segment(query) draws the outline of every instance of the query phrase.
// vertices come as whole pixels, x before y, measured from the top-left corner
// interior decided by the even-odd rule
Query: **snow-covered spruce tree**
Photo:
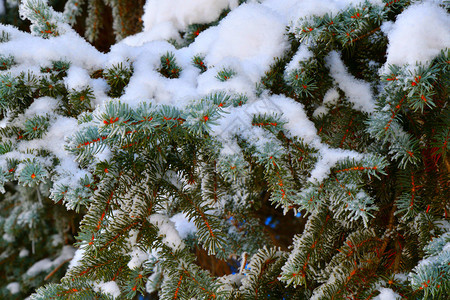
[[[43,209],[47,197],[71,210],[85,211],[78,234],[78,250],[60,284],[50,283],[38,289],[30,299],[131,299],[139,293],[156,292],[161,299],[390,299],[444,299],[450,292],[449,199],[449,109],[448,104],[450,27],[449,7],[440,1],[287,1],[169,1],[149,0],[145,7],[143,32],[121,40],[106,55],[95,50],[65,23],[66,17],[53,11],[44,1],[24,0],[19,12],[32,22],[30,35],[9,26],[2,26],[0,49],[2,61],[0,103],[2,109],[1,150],[1,181],[16,183],[30,190],[14,189],[1,202],[6,211],[25,210],[32,205],[20,199],[38,199],[32,204]],[[290,248],[283,250],[265,236],[254,210],[268,201],[283,211],[288,219],[293,213],[306,221],[304,228],[299,227]],[[45,227],[44,214],[30,214],[4,225],[10,213],[2,214],[2,251],[21,271],[19,248],[27,248],[27,239],[15,242],[13,236],[34,217]],[[194,249],[200,248],[219,261],[240,256],[241,267],[237,274],[216,276],[197,263]],[[25,273],[53,275],[74,254],[68,245],[50,257],[33,265]],[[26,274],[10,273],[4,293],[16,295],[24,288],[18,283]],[[50,240],[27,238],[34,241],[36,255],[48,256]],[[51,234],[53,229],[39,228],[38,234]]]

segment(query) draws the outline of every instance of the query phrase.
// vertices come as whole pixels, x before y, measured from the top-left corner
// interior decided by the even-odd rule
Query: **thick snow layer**
[[[370,84],[362,80],[354,78],[351,74],[349,74],[338,52],[332,50],[326,58],[327,67],[330,68],[330,74],[337,83],[340,89],[345,93],[348,98],[348,100],[354,104],[354,108],[365,112],[369,113],[373,111],[375,107],[372,93],[371,89]]]
[[[52,37],[48,39],[43,39],[18,30],[10,26],[0,24],[0,30],[10,33],[12,38],[8,43],[0,43],[0,53],[7,56],[10,55],[14,57],[17,63],[21,63],[31,66],[46,66],[50,65],[52,61],[65,60],[70,61],[73,65],[77,65],[91,71],[101,69],[106,61],[106,55],[99,52],[83,38],[79,36],[76,32],[70,31],[57,37]]]
[[[281,54],[280,50],[284,50],[282,46],[287,46],[285,35],[285,25],[282,19],[277,14],[261,5],[253,4],[244,4],[231,12],[223,19],[219,26],[216,39],[211,41],[207,41],[201,36],[197,38],[195,45],[199,52],[204,52],[200,50],[208,50],[207,61],[211,64],[216,64],[224,58],[229,56],[244,59],[250,59],[254,62],[263,65],[270,61],[275,57]],[[209,49],[198,49],[207,45]]]
[[[349,158],[360,160],[364,155],[352,151],[330,148],[321,142],[314,124],[306,115],[303,105],[285,96],[256,93],[256,85],[277,57],[283,56],[289,46],[285,27],[301,17],[312,15],[335,14],[351,3],[360,3],[364,0],[254,0],[239,6],[237,0],[148,0],[145,7],[143,32],[125,39],[112,47],[110,52],[105,54],[100,52],[69,28],[65,28],[58,37],[43,39],[21,31],[7,25],[0,25],[0,30],[10,34],[11,40],[0,44],[0,54],[14,56],[17,65],[7,71],[15,75],[27,69],[38,74],[40,67],[48,66],[54,61],[65,60],[72,63],[63,82],[69,90],[91,87],[95,96],[94,105],[95,113],[99,112],[105,102],[109,100],[107,82],[103,79],[91,79],[89,73],[120,63],[133,67],[133,74],[120,100],[135,108],[142,101],[158,104],[167,104],[182,108],[210,93],[224,91],[245,94],[249,99],[248,103],[238,107],[224,108],[225,113],[212,128],[212,135],[222,142],[224,155],[241,153],[241,149],[232,137],[238,135],[247,139],[250,143],[259,147],[271,146],[276,155],[280,155],[283,150],[270,133],[251,124],[254,115],[277,114],[285,122],[283,126],[288,137],[297,136],[318,150],[317,161],[308,180],[315,183],[323,181],[338,161]],[[445,10],[429,1],[425,3],[413,5],[400,14],[395,23],[385,23],[382,28],[389,38],[387,62],[399,64],[421,62],[434,58],[444,47],[450,47],[449,17]],[[53,168],[55,184],[76,185],[79,179],[90,173],[79,168],[74,157],[64,149],[66,139],[81,127],[74,118],[60,116],[56,113],[60,99],[44,97],[38,99],[22,114],[13,121],[16,125],[36,115],[49,115],[49,127],[43,138],[18,142],[18,149],[3,156],[0,165],[5,165],[5,159],[13,157],[19,159],[32,158],[32,154],[25,154],[31,149],[42,149],[50,151],[61,162],[54,169],[51,158],[39,161]],[[330,72],[336,83],[356,109],[369,113],[374,109],[374,98],[369,84],[350,75],[337,52],[331,52],[326,59]],[[153,214],[147,220],[157,227],[164,243],[175,250],[184,248],[183,238],[197,230],[181,213],[170,218],[161,214]],[[178,49],[166,40],[179,38],[181,32],[190,24],[214,22],[224,9],[232,9],[218,24],[202,31],[190,46]],[[181,70],[179,78],[171,79],[163,77],[158,71],[161,55],[172,52]],[[33,276],[62,262],[59,258],[55,260],[46,259],[39,261],[28,270],[29,276]],[[312,54],[305,45],[301,45],[287,68],[287,72],[296,68],[300,62],[309,58]],[[129,268],[139,267],[148,257],[148,253],[132,248],[130,252]],[[192,63],[193,55],[203,54],[208,70],[202,74]],[[338,89],[331,89],[324,95],[323,104],[332,103],[339,98]],[[226,67],[237,73],[225,82],[216,78],[218,72]],[[113,296],[118,293],[114,282],[103,285]],[[96,155],[98,160],[108,160],[111,156],[110,149]],[[71,263],[71,268],[81,259],[84,249],[79,249]],[[327,113],[327,109],[323,105],[315,111],[314,116]],[[73,250],[68,249],[62,257],[68,259],[73,256]],[[383,5],[382,0],[370,0],[376,4]]]
[[[224,90],[251,95],[255,93],[255,85],[274,62],[274,58],[282,55],[288,46],[285,30],[286,23],[282,17],[271,9],[259,4],[244,4],[234,9],[216,26],[211,27],[201,33],[189,47],[178,50],[165,41],[154,41],[140,35],[128,38],[113,46],[108,56],[109,63],[115,63],[129,59],[133,62],[134,73],[121,99],[133,106],[144,99],[152,99],[157,103],[173,105],[183,107],[191,100],[219,90]],[[175,58],[182,71],[179,78],[175,79],[164,78],[157,71],[160,65],[160,57],[168,52],[175,53]],[[208,70],[202,74],[192,64],[192,57],[198,54],[205,54],[205,60]],[[225,68],[229,68],[236,72],[235,76],[224,82],[219,81],[216,77],[218,72]],[[153,29],[147,32],[152,33],[159,30]]]
[[[406,64],[415,65],[416,62],[423,63],[432,59],[438,55],[442,49],[450,47],[450,16],[446,10],[431,2],[423,2],[425,3],[415,4],[410,6],[398,16],[396,22],[386,24],[381,28],[388,37],[389,41],[387,51],[387,59],[386,64],[392,64],[401,65]]]
[[[64,148],[64,142],[66,138],[70,136],[72,129],[76,127],[77,122],[75,119],[67,117],[59,117],[49,128],[45,136],[45,140],[42,143],[42,147],[45,148],[55,154],[59,158],[63,158],[67,157],[67,153]],[[48,143],[51,141],[55,142],[53,143]],[[60,141],[60,143],[56,143],[56,141]]]
[[[58,107],[58,100],[54,98],[48,97],[42,97],[35,100],[34,101],[27,109],[24,114],[26,117],[30,117],[31,118],[36,115],[43,116],[47,114],[53,114],[54,110]]]
[[[253,86],[268,69],[274,58],[282,55],[287,48],[288,44],[285,32],[285,24],[283,18],[271,10],[261,5],[255,4],[243,4],[229,13],[218,26],[210,28],[201,33],[189,48],[192,54],[205,53],[205,63],[213,68],[199,77],[199,91],[206,93],[214,89],[231,89],[240,92],[244,92],[246,86]],[[218,82],[215,76],[224,67],[232,68],[240,76],[239,80],[223,82]],[[243,86],[238,85],[242,82]]]
[[[67,77],[64,78],[64,81],[68,89],[73,89],[77,90],[85,88],[88,86],[90,79],[89,72],[88,74],[87,70],[78,66],[71,66],[68,71],[67,73]]]
[[[237,6],[238,2],[237,0],[216,0],[212,1],[208,0],[192,0],[188,1],[182,0],[148,0],[144,7],[144,14],[142,18],[144,25],[144,31],[156,31],[155,28],[160,28],[162,24],[167,24],[167,26],[172,26],[177,30],[183,30],[187,25],[209,23],[215,21],[219,16],[223,10]]]
[[[284,96],[280,96],[276,95],[269,98],[278,109],[288,121],[284,126],[291,135],[297,136],[302,138],[306,143],[311,144],[317,143],[319,139],[317,135],[317,131],[313,123],[309,119],[305,113],[303,105],[297,102],[290,98]]]
[[[143,32],[133,36],[128,37],[123,41],[129,45],[140,46],[147,42],[159,40],[180,39],[179,31],[184,31],[188,25],[210,23],[217,20],[220,14],[225,10],[235,8],[238,4],[238,0],[193,0],[189,1],[181,0],[150,0],[145,3],[142,19],[144,26]]]
[[[138,103],[145,99],[153,99],[154,102],[182,107],[189,101],[199,96],[196,89],[198,72],[191,62],[193,54],[177,51],[173,46],[166,42],[160,41],[145,44],[139,49],[132,48],[124,44],[118,45],[112,48],[112,55],[120,57],[123,61],[128,55],[134,62],[134,72],[127,87],[125,89],[125,94],[120,98],[133,107],[137,106]],[[160,66],[160,57],[168,52],[176,53],[175,58],[182,71],[179,78],[171,79],[163,77],[157,70]]]

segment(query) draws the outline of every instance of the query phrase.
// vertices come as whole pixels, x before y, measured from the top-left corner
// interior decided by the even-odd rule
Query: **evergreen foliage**
[[[449,49],[444,49],[431,61],[409,65],[389,65],[384,72],[377,73],[384,62],[388,39],[380,29],[384,21],[392,21],[412,4],[410,0],[384,1],[382,6],[366,1],[346,8],[335,15],[307,16],[288,26],[289,46],[257,83],[251,96],[231,89],[233,81],[242,80],[242,72],[234,64],[213,66],[202,52],[186,59],[186,52],[176,50],[191,45],[201,32],[225,19],[230,10],[225,9],[213,23],[188,25],[176,45],[145,62],[148,69],[175,89],[186,74],[200,76],[213,72],[212,80],[226,89],[205,92],[202,97],[186,100],[186,106],[143,100],[138,103],[127,102],[136,85],[149,84],[157,95],[158,83],[135,80],[144,65],[133,51],[125,61],[109,63],[105,69],[91,61],[45,60],[36,65],[24,56],[0,55],[0,104],[2,123],[0,130],[0,178],[5,192],[0,199],[0,277],[10,285],[1,286],[0,297],[19,299],[31,294],[30,299],[133,299],[141,294],[154,293],[161,299],[368,299],[376,297],[384,287],[408,299],[443,299],[450,293],[449,180]],[[44,0],[27,0],[20,5],[20,14],[31,21],[31,32],[40,42],[76,35],[66,21],[74,24],[88,6],[86,34],[89,41],[96,39],[105,7],[111,7],[117,40],[135,32],[128,21],[137,17],[132,8],[142,2],[112,0],[67,1],[64,14],[54,11]],[[256,211],[269,206],[283,212],[286,218],[301,217],[288,248],[269,238]],[[218,263],[241,264],[236,274],[215,274],[198,263],[198,250]],[[7,45],[24,34],[3,25],[0,42]],[[180,215],[196,229],[183,237],[173,218]],[[376,103],[368,102],[356,89],[373,94]],[[259,110],[252,105],[266,101],[273,106]]]

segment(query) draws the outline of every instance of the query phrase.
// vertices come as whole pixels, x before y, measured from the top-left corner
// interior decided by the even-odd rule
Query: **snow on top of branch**
[[[63,78],[66,85],[69,89],[80,89],[84,88],[89,85],[90,78],[89,74],[86,69],[82,68],[78,66],[71,66],[68,71],[67,73],[67,77]]]
[[[288,121],[284,125],[288,136],[298,136],[318,150],[319,159],[316,167],[311,174],[311,181],[321,181],[338,160],[359,157],[355,152],[331,149],[322,144],[313,123],[308,118],[301,104],[284,96],[258,96],[256,85],[277,57],[281,57],[289,47],[285,28],[288,23],[304,16],[316,14],[335,13],[352,3],[357,4],[363,0],[275,0],[255,1],[237,6],[237,0],[220,0],[216,1],[194,0],[186,2],[179,0],[148,0],[143,18],[145,27],[144,32],[125,39],[113,46],[108,54],[99,52],[70,28],[61,32],[59,36],[44,39],[18,30],[10,26],[0,24],[0,29],[9,34],[11,39],[0,44],[0,53],[13,56],[17,64],[7,71],[16,74],[25,70],[38,70],[54,61],[65,60],[71,63],[63,84],[69,89],[92,88],[95,97],[93,109],[100,109],[103,102],[108,99],[108,86],[103,78],[91,79],[89,73],[122,63],[133,68],[133,73],[120,99],[133,107],[143,101],[176,106],[181,108],[214,92],[225,91],[231,95],[244,94],[250,101],[240,107],[229,107],[227,113],[214,127],[211,134],[225,141],[236,132],[267,140],[262,129],[252,127],[252,117],[256,114],[276,114]],[[402,13],[394,24],[386,23],[383,28],[389,37],[388,63],[412,63],[433,58],[442,48],[450,46],[449,17],[439,6],[429,2],[413,5]],[[78,168],[73,158],[64,149],[64,139],[79,126],[74,118],[62,117],[52,119],[44,137],[31,142],[21,141],[18,148],[24,151],[31,148],[44,149],[53,153],[62,162],[55,170],[60,174],[70,173],[76,175],[64,180],[69,185],[87,174]],[[374,109],[373,95],[369,84],[350,75],[338,53],[333,51],[326,58],[331,75],[356,109],[369,113]],[[167,41],[176,36],[190,24],[210,22],[217,19],[223,9],[232,9],[219,23],[201,32],[189,46],[179,49]],[[165,78],[158,70],[161,66],[161,57],[171,52],[181,70],[178,78]],[[36,105],[30,107],[28,114],[52,113],[55,109],[52,100],[35,100]],[[288,67],[288,71],[313,54],[303,44]],[[201,54],[208,69],[202,73],[192,63],[193,56]],[[218,80],[217,73],[224,69],[230,69],[236,74],[225,80]],[[331,102],[340,96],[335,89],[325,95],[324,103]],[[233,140],[227,153],[239,148]],[[46,101],[52,105],[47,112],[42,106]],[[315,115],[326,112],[326,108],[320,106]],[[383,5],[381,0],[372,0],[371,3]]]
[[[43,39],[41,37],[33,36],[28,33],[22,32],[11,26],[0,24],[0,31],[6,32],[11,35],[11,40],[6,43],[0,43],[0,54],[13,56],[18,64],[23,64],[31,69],[35,66],[41,66],[50,65],[52,61],[65,60],[91,71],[101,68],[106,61],[107,55],[103,54],[97,50],[73,30],[66,32],[60,36]]]
[[[129,59],[133,62],[134,73],[122,99],[131,104],[136,104],[135,101],[152,98],[157,102],[182,107],[193,99],[198,98],[215,91],[223,90],[246,94],[250,97],[255,91],[255,85],[269,68],[274,61],[274,57],[281,56],[288,47],[288,42],[285,33],[285,23],[282,17],[272,10],[260,4],[243,4],[230,12],[217,26],[213,26],[202,32],[189,47],[178,49],[164,41],[149,41],[147,36],[141,34],[125,39],[120,43],[113,46],[109,55],[109,64]],[[168,52],[174,53],[176,59],[182,70],[179,78],[172,79],[164,78],[156,71],[160,64],[160,57]],[[204,54],[208,70],[202,74],[192,64],[192,57],[199,54]],[[235,76],[224,82],[220,81],[216,78],[218,72],[225,68],[229,68],[236,72]],[[147,33],[152,34],[158,30],[154,28]]]
[[[144,31],[151,31],[157,28],[165,28],[162,26],[171,26],[177,30],[183,30],[189,25],[194,24],[209,23],[215,21],[224,9],[237,7],[238,3],[238,0],[216,0],[212,1],[208,0],[192,0],[188,1],[182,0],[148,0],[144,8],[144,14],[142,18],[144,25]]]
[[[142,45],[147,42],[159,40],[168,40],[170,39],[179,40],[179,31],[184,31],[188,25],[209,23],[215,21],[220,15],[224,11],[228,9],[232,9],[238,6],[238,0],[217,0],[213,1],[207,0],[193,0],[189,1],[181,0],[148,0],[144,7],[144,14],[142,17],[144,28],[143,32],[126,38],[122,41],[129,45],[138,46]]]
[[[313,53],[309,50],[307,46],[303,44],[301,44],[298,49],[296,53],[293,57],[289,64],[286,67],[286,73],[292,72],[293,71],[297,68],[299,67],[300,62],[305,61],[313,57]]]
[[[63,247],[59,256],[53,260],[51,260],[47,258],[40,260],[32,265],[27,271],[26,274],[28,276],[33,277],[44,271],[45,271],[60,265],[61,264],[65,261],[72,259],[75,253],[75,249],[71,246],[67,245]]]
[[[280,55],[287,46],[287,41],[285,37],[285,24],[282,17],[281,17],[270,9],[258,4],[243,4],[228,14],[220,23],[214,36],[200,34],[192,47],[197,52],[207,54],[206,61],[213,65],[218,63],[223,59],[227,57],[235,57],[244,60],[250,60],[254,63],[265,65],[272,63],[273,57]]]
[[[55,98],[47,97],[41,97],[37,99],[27,108],[27,109],[24,114],[25,117],[32,117],[35,115],[44,115],[53,113],[53,112],[58,106],[58,102]]]
[[[115,299],[119,297],[121,293],[120,289],[116,282],[114,281],[108,281],[110,282],[105,282],[98,285],[102,292],[111,296]]]
[[[395,23],[389,22],[385,22],[382,27],[383,32],[388,35],[389,43],[387,50],[387,59],[386,64],[405,65],[403,64],[415,65],[416,62],[423,63],[431,60],[437,56],[443,48],[450,48],[450,15],[442,8],[435,3],[429,2],[415,4],[410,6],[397,17]]]
[[[182,240],[179,233],[176,228],[174,222],[170,220],[167,216],[160,214],[153,214],[147,218],[149,222],[157,227],[159,231],[159,234],[162,238],[162,242],[167,246],[171,248],[175,251],[183,249],[185,245]]]
[[[178,213],[170,218],[170,221],[174,222],[176,230],[178,231],[180,238],[185,239],[191,234],[193,234],[192,235],[196,233],[197,229],[195,225],[192,221],[189,221],[184,213]]]
[[[340,89],[345,93],[348,98],[348,100],[354,104],[354,108],[364,112],[370,113],[374,110],[375,106],[370,84],[354,77],[348,73],[347,69],[342,61],[338,52],[332,51],[326,58],[327,65],[330,69],[330,74],[338,84]]]
[[[7,285],[6,284],[6,289],[12,294],[16,294],[20,292],[20,284],[17,282],[12,282]],[[1,4],[0,5],[0,10],[1,8]],[[3,2],[0,2],[0,4],[1,3]]]
[[[329,13],[336,15],[341,10],[345,9],[348,5],[353,4],[355,5],[366,0],[286,0],[282,1],[278,0],[263,0],[263,5],[267,6],[285,17],[287,22],[295,22],[299,18],[314,15],[320,16]],[[369,2],[376,5],[385,5],[381,0],[370,0]]]

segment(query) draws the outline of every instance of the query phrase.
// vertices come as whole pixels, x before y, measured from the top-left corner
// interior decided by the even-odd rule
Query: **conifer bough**
[[[147,0],[141,33],[128,37],[124,24],[114,24],[118,41],[106,55],[96,50],[70,27],[82,14],[81,6],[98,9],[88,14],[88,40],[96,38],[98,15],[106,3],[112,6],[114,15],[127,19],[122,1],[67,1],[64,14],[56,12],[43,0],[26,0],[20,4],[20,16],[31,21],[31,34],[1,24],[0,54],[0,179],[5,193],[0,202],[0,267],[7,283],[0,288],[0,297],[39,299],[129,299],[152,293],[162,299],[443,299],[450,293],[449,158],[450,111],[448,106],[450,25],[449,5],[439,1],[335,1],[323,9],[324,0],[309,7],[289,1],[173,1]],[[209,269],[197,261],[202,250],[218,264],[239,265],[234,273]],[[275,235],[292,229],[269,230],[292,221],[295,236],[285,245]],[[271,214],[263,225],[264,208],[280,214],[273,223]],[[433,27],[433,32],[410,31],[422,27]]]

